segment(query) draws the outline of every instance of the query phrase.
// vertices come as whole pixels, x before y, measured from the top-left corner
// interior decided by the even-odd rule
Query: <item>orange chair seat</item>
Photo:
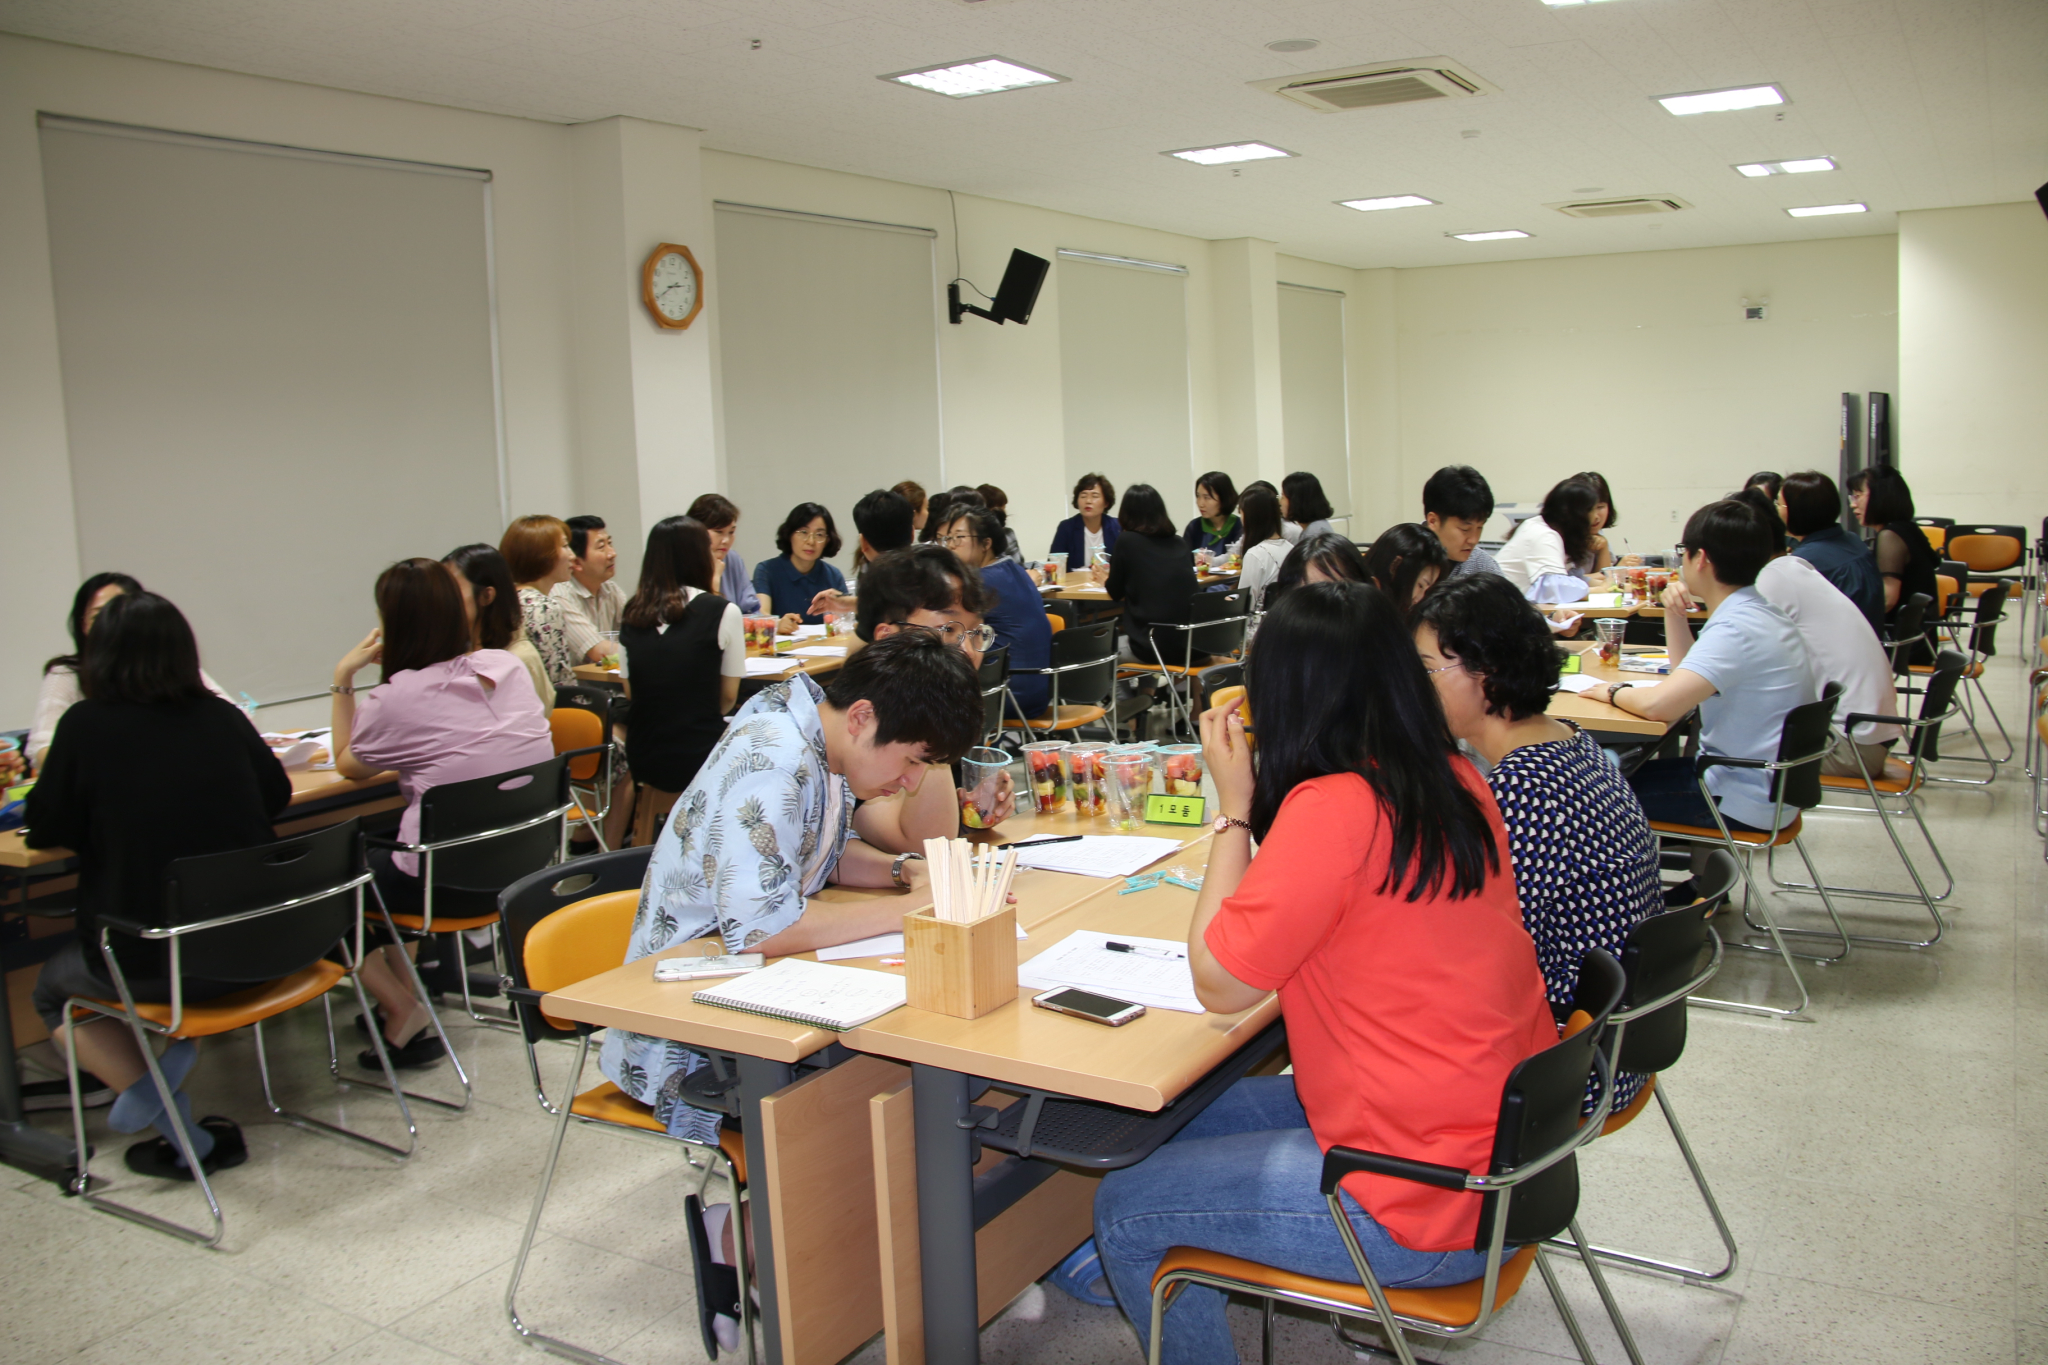
[[[1197,1271],[1268,1289],[1326,1299],[1369,1312],[1374,1309],[1369,1293],[1362,1285],[1302,1275],[1215,1252],[1189,1247],[1170,1248],[1155,1273],[1154,1284],[1172,1270]],[[1385,1289],[1390,1308],[1401,1316],[1452,1328],[1467,1326],[1480,1318],[1482,1279],[1431,1289]],[[1534,1261],[1535,1247],[1524,1247],[1502,1262],[1496,1287],[1495,1306],[1503,1307],[1515,1296]]]
[[[1653,1095],[1657,1078],[1653,1075],[1647,1079],[1630,1104],[1623,1110],[1617,1113],[1611,1113],[1604,1123],[1601,1135],[1607,1136],[1625,1127],[1640,1115]]]
[[[462,932],[489,927],[500,922],[499,913],[493,912],[482,916],[456,917],[437,914],[433,921],[433,933]],[[390,918],[398,927],[424,932],[425,922],[424,916],[405,913],[395,913]]]
[[[1057,709],[1057,714],[1047,714],[1022,720],[1006,718],[1003,725],[1008,729],[1029,729],[1035,731],[1049,731],[1071,729],[1100,720],[1108,714],[1105,707],[1091,705],[1061,704]]]
[[[1877,791],[1888,794],[1901,794],[1915,787],[1914,770],[1902,760],[1887,759],[1883,773],[1873,777],[1871,784]],[[1861,776],[1823,774],[1820,779],[1821,785],[1826,789],[1861,791],[1866,789]]]
[[[215,1036],[268,1019],[323,995],[342,980],[346,971],[340,964],[322,960],[292,975],[198,1004],[186,1003],[178,1030],[169,1036],[184,1038]],[[169,1026],[173,1007],[167,1003],[138,1003],[135,1013],[152,1024]],[[114,1008],[120,1008],[119,1001],[100,1001]]]
[[[1792,842],[1800,834],[1803,821],[1801,816],[1795,815],[1791,823],[1779,831],[1774,840],[1768,833],[1730,830],[1730,834],[1736,843],[1753,846],[1783,846]],[[1720,842],[1721,834],[1717,828],[1688,825],[1671,822],[1650,821],[1653,832]]]
[[[1984,671],[1983,661],[1975,661],[1966,665],[1960,676],[1972,679],[1981,678]],[[1932,665],[1913,664],[1909,666],[1909,672],[1916,676],[1930,676],[1934,670]]]
[[[571,1106],[571,1113],[576,1117],[656,1133],[665,1133],[665,1127],[656,1120],[650,1107],[641,1103],[607,1081],[576,1097]],[[720,1150],[732,1164],[741,1183],[746,1184],[746,1161],[742,1133],[722,1129],[718,1137]]]

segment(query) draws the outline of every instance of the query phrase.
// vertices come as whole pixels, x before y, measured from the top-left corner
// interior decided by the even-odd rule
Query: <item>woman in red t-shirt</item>
[[[1339,1144],[1480,1172],[1487,1168],[1502,1086],[1512,1066],[1558,1039],[1532,942],[1521,922],[1501,816],[1481,776],[1455,750],[1438,700],[1394,603],[1369,585],[1330,582],[1299,587],[1264,619],[1247,678],[1260,755],[1255,776],[1240,717],[1214,710],[1201,717],[1205,754],[1227,826],[1215,836],[1188,943],[1197,994],[1210,1011],[1241,1012],[1277,989],[1289,1029],[1294,1075],[1243,1079],[1143,1164],[1109,1174],[1095,1201],[1096,1244],[1115,1298],[1145,1336],[1152,1273],[1168,1247],[1188,1244],[1323,1278],[1355,1281],[1355,1272],[1318,1188],[1323,1151]],[[1475,1249],[1479,1196],[1383,1177],[1355,1174],[1344,1183],[1353,1227],[1385,1286],[1434,1287],[1479,1278],[1485,1258]],[[1224,1365],[1237,1360],[1219,1291],[1188,1287],[1171,1308],[1164,1359],[1177,1365]]]

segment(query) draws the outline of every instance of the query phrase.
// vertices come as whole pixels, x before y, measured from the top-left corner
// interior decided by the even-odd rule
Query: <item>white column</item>
[[[1219,466],[1240,475],[1247,483],[1255,476],[1278,484],[1286,471],[1280,361],[1276,248],[1272,242],[1244,238],[1209,243]]]
[[[702,191],[698,131],[620,116],[574,128],[575,192],[572,283],[577,401],[576,510],[605,516],[619,545],[621,580],[635,578],[647,529],[662,518],[684,512],[695,496],[718,487],[712,332],[717,293],[708,206]],[[649,251],[665,241],[688,246],[705,273],[705,307],[691,327],[680,332],[659,327],[641,302],[640,269]]]

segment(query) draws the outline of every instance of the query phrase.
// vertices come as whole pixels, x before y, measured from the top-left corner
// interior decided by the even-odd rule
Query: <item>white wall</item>
[[[1399,491],[1398,520],[1419,519],[1421,484],[1440,465],[1467,462],[1483,470],[1500,501],[1536,501],[1558,479],[1585,469],[1603,472],[1614,488],[1622,540],[1635,552],[1666,548],[1692,508],[1738,487],[1753,470],[1835,469],[1840,392],[1899,391],[1895,239],[1869,237],[1396,271]],[[1743,299],[1769,301],[1767,321],[1743,321]]]
[[[1898,256],[1901,328],[1899,400],[1896,421],[1899,461],[1922,513],[2029,527],[2030,544],[2048,510],[2048,455],[2041,404],[2048,387],[2048,223],[2035,203],[2028,202],[1901,213]]]

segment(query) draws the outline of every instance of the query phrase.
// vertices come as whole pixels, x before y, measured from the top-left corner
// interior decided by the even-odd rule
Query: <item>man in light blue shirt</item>
[[[1818,699],[1814,670],[1797,625],[1753,587],[1758,575],[1776,551],[1774,528],[1756,507],[1728,499],[1697,510],[1684,529],[1682,583],[1673,583],[1662,600],[1673,672],[1652,690],[1618,681],[1599,694],[1623,711],[1670,724],[1698,706],[1702,716],[1701,751],[1727,757],[1772,761],[1777,755],[1785,718],[1793,708]],[[1646,762],[1630,779],[1651,821],[1714,828],[1714,814],[1700,790],[1694,760],[1681,758]],[[1707,771],[1706,784],[1730,829],[1770,830],[1774,815],[1770,773],[1717,766]],[[1688,593],[1706,603],[1710,615],[1696,642],[1684,619]]]

